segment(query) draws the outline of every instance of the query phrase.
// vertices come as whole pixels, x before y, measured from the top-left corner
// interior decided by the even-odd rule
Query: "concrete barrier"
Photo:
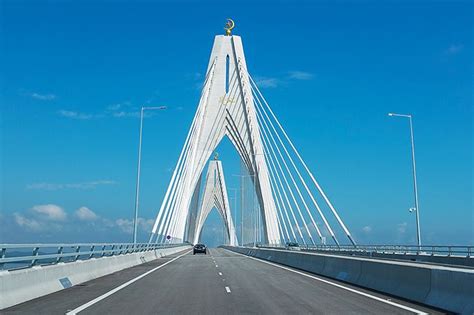
[[[358,285],[378,291],[386,293],[414,301],[424,303],[425,300],[430,290],[430,269],[422,267],[409,263],[392,263],[376,260],[367,259],[361,261],[362,265],[360,278],[355,282],[350,282]]]
[[[42,266],[37,266],[30,268],[8,271],[0,271],[0,310],[36,298],[79,284],[125,269],[191,248],[190,246],[181,246],[150,251],[108,257],[94,258],[87,260],[79,260],[75,262],[60,263],[52,265]]]
[[[474,314],[474,273],[462,273],[444,269],[437,269],[431,271],[431,289],[424,303],[448,310],[454,310],[459,313],[466,314]]]
[[[371,257],[386,259],[399,260],[406,260],[411,261],[432,263],[439,264],[447,265],[460,266],[474,267],[474,260],[472,257],[470,258],[458,256],[441,256],[425,254],[421,254],[417,255],[413,254],[405,254],[383,253],[372,253]]]
[[[342,281],[402,298],[460,314],[474,314],[474,269],[441,266],[426,264],[358,257],[339,256],[327,254],[291,251],[284,250],[264,249],[225,246],[226,249],[246,255],[262,259]]]
[[[351,261],[340,259],[337,257],[333,257],[328,256],[324,257],[320,257],[320,259],[324,260],[324,269],[320,273],[332,278],[352,283],[356,283],[361,275],[362,263],[361,261]],[[307,257],[306,255],[302,257]]]

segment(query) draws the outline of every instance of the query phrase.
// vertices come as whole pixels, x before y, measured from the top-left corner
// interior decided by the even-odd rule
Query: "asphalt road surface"
[[[440,314],[435,310],[332,280],[240,255],[224,249],[210,249],[207,255],[193,255],[187,251],[122,271],[55,293],[16,306],[3,311],[6,314],[71,314],[159,314],[274,314],[408,314],[421,313]]]

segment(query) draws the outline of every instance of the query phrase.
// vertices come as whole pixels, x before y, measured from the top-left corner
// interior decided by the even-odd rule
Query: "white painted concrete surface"
[[[166,195],[155,222],[152,232],[159,235],[170,235],[172,239],[183,240],[185,235],[187,219],[193,208],[192,200],[198,191],[201,176],[208,161],[216,148],[224,137],[228,137],[235,147],[256,187],[256,194],[262,216],[264,243],[275,244],[280,244],[281,240],[278,224],[277,211],[271,189],[269,171],[264,154],[263,141],[259,132],[260,128],[257,118],[256,106],[253,99],[241,37],[235,35],[229,36],[220,35],[215,37],[202,94],[188,137],[183,148],[183,161],[177,164]]]

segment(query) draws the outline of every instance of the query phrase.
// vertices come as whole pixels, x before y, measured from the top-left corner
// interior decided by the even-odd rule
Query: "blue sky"
[[[407,211],[413,205],[409,131],[406,121],[387,117],[388,112],[412,113],[414,117],[418,169],[422,236],[426,244],[474,244],[473,187],[473,24],[473,5],[471,1],[431,1],[289,2],[232,2],[90,1],[4,1],[0,1],[1,145],[1,175],[0,242],[65,241],[129,241],[131,237],[138,137],[138,108],[142,105],[167,106],[167,110],[153,113],[146,118],[144,130],[140,238],[144,240],[159,206],[195,111],[214,36],[222,33],[226,17],[236,20],[235,34],[242,36],[249,72],[256,78],[263,92],[359,243],[415,243],[414,215]],[[238,187],[239,160],[229,143],[224,142],[220,150],[229,187]],[[214,245],[223,237],[218,214],[212,213],[203,232],[203,240]]]

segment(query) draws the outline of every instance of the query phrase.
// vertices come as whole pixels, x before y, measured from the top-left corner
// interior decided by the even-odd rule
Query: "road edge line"
[[[289,267],[284,266],[271,262],[261,259],[235,252],[224,248],[224,249],[236,254],[267,264],[289,271],[298,274],[305,276],[324,283],[349,291],[356,294],[364,296],[371,299],[403,309],[417,314],[424,315],[428,315],[429,313],[424,312],[408,306],[394,302],[386,300],[377,296],[366,293],[331,281],[308,274],[304,272],[293,269]]]
[[[88,302],[70,311],[66,312],[66,315],[74,315],[105,299],[106,298],[119,291],[150,274],[159,269],[190,253],[192,251],[190,250],[186,252],[161,265],[154,268],[136,277],[117,287]]]

